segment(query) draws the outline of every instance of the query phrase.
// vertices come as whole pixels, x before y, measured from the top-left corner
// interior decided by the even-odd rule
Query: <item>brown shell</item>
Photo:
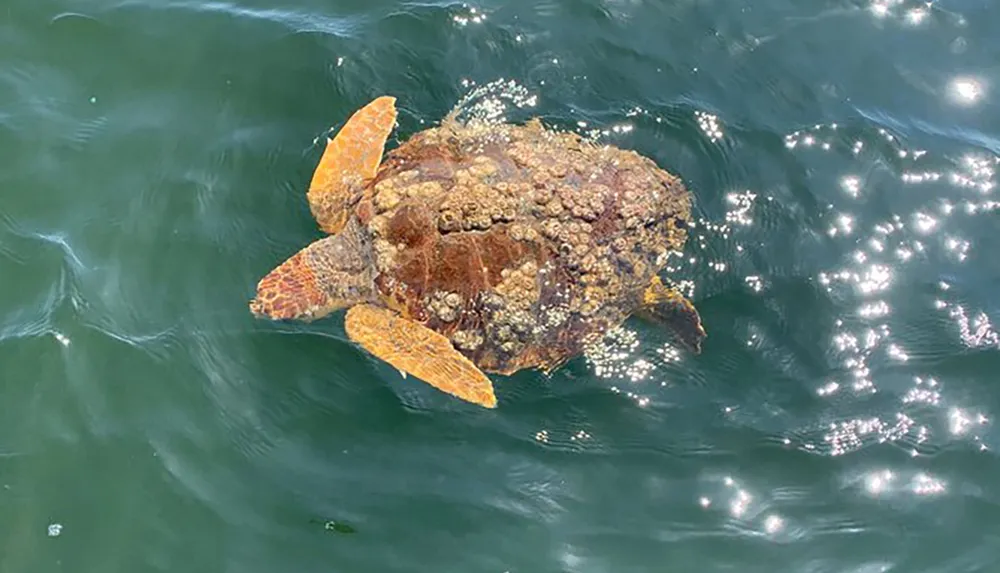
[[[587,341],[622,322],[640,303],[643,290],[666,262],[666,254],[683,246],[691,199],[681,181],[635,152],[593,144],[572,133],[554,133],[533,120],[527,126],[450,123],[418,133],[388,154],[354,212],[372,234],[378,295],[384,304],[445,335],[484,371],[508,374],[525,367],[553,368],[580,351]]]

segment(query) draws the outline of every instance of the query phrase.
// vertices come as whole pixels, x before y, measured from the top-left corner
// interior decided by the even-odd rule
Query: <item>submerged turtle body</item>
[[[586,340],[619,324],[639,305],[644,291],[664,264],[667,253],[683,245],[690,209],[688,195],[681,182],[634,152],[588,144],[575,135],[549,132],[536,122],[526,125],[462,125],[451,122],[441,127],[421,132],[392,152],[381,165],[370,194],[355,209],[362,226],[372,237],[377,295],[392,308],[450,338],[455,347],[485,371],[506,374],[528,367],[552,368],[579,351]]]
[[[394,99],[383,96],[356,113],[328,146],[309,191],[310,206],[321,227],[332,235],[307,246],[261,280],[251,309],[256,315],[279,319],[311,320],[350,306],[345,324],[349,336],[378,357],[447,392],[488,407],[497,402],[485,372],[509,374],[525,368],[551,370],[583,350],[584,346],[635,313],[667,322],[695,353],[705,335],[695,308],[682,295],[664,286],[657,278],[671,252],[682,249],[690,216],[690,197],[682,182],[636,152],[593,144],[575,134],[553,132],[534,119],[525,125],[460,122],[449,116],[440,126],[420,132],[379,160],[395,118]]]

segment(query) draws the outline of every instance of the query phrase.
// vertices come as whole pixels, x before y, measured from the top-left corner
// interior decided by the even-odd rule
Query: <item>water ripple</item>
[[[143,0],[125,0],[114,5],[112,9],[116,10],[138,8],[154,11],[179,11],[193,13],[214,13],[233,17],[277,23],[295,32],[319,32],[344,37],[352,37],[359,27],[367,21],[367,17],[363,15],[341,16],[333,16],[310,11],[290,9],[258,9],[230,2],[199,2],[177,1],[165,4]]]

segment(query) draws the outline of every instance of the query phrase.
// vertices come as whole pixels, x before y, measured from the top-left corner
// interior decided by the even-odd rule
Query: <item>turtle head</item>
[[[293,255],[263,277],[258,283],[255,297],[249,302],[249,309],[255,317],[276,320],[312,321],[323,317],[337,310],[370,300],[375,295],[369,242],[362,240],[362,231],[353,217],[342,233],[317,240]]]

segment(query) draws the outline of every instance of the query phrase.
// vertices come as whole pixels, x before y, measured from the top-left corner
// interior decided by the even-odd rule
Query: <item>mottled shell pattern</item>
[[[387,155],[353,212],[370,234],[374,256],[376,292],[386,306],[448,337],[457,349],[485,371],[506,374],[531,366],[551,371],[609,329],[618,325],[641,304],[644,289],[665,264],[669,252],[683,248],[690,214],[690,197],[681,180],[637,153],[587,141],[576,134],[550,131],[534,120],[525,125],[445,122],[442,126],[420,132]]]

